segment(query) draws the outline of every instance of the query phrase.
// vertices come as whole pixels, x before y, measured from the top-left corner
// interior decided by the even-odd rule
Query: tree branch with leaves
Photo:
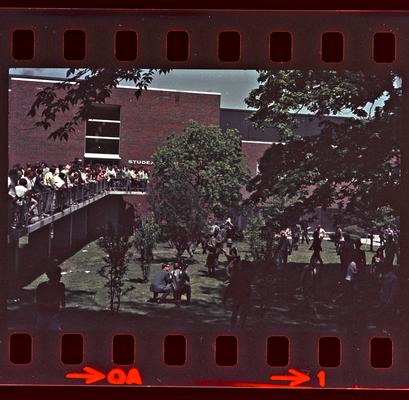
[[[280,143],[272,145],[261,158],[259,167],[260,173],[251,182],[248,188],[252,193],[251,197],[254,202],[265,201],[273,195],[298,199],[290,211],[297,211],[299,215],[312,211],[317,207],[338,207],[355,213],[356,218],[362,215],[361,210],[372,210],[375,215],[379,207],[389,207],[398,211],[403,209],[400,181],[400,160],[399,119],[402,103],[401,88],[397,85],[398,75],[392,71],[376,74],[348,71],[260,71],[258,88],[252,91],[246,100],[248,105],[257,108],[250,119],[258,126],[275,126],[280,134]],[[315,136],[297,136],[294,132],[299,123],[294,112],[302,106],[311,116],[321,121]],[[348,110],[350,118],[335,121],[326,117]]]
[[[93,104],[104,104],[111,95],[114,88],[122,82],[132,82],[135,86],[134,97],[139,98],[152,82],[155,74],[165,74],[170,71],[166,69],[112,68],[88,68],[78,69],[72,68],[67,70],[66,79],[46,87],[38,92],[27,115],[37,119],[34,125],[50,132],[48,137],[52,139],[68,140],[71,134],[75,134],[81,122],[86,120]],[[75,110],[73,116],[61,125],[56,124],[57,118],[71,109]]]

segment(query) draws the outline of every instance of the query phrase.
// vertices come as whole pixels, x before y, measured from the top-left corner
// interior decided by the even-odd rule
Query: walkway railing
[[[135,179],[129,178],[112,178],[108,183],[108,190],[119,191],[130,191],[145,192],[148,184],[147,181],[140,181]]]
[[[146,192],[146,184],[142,182],[138,182],[127,178],[117,178],[109,181],[105,180],[97,182],[91,182],[67,188],[57,189],[47,189],[17,201],[10,199],[8,206],[9,214],[9,227],[12,229],[23,229],[32,223],[36,222],[41,219],[51,216],[72,206],[81,203],[98,195],[106,194],[110,191],[119,191],[132,192],[137,191],[142,192]],[[31,198],[37,201],[37,205],[30,213],[31,202]]]

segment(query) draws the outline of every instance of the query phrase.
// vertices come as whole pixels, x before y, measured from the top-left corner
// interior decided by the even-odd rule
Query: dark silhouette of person
[[[253,278],[252,263],[247,260],[240,260],[234,268],[230,277],[230,282],[225,291],[223,299],[223,304],[226,304],[228,297],[232,298],[233,302],[231,320],[231,327],[235,327],[237,323],[238,317],[240,320],[240,327],[243,328],[247,318],[250,306],[252,293],[251,284]]]
[[[322,250],[322,244],[321,246],[322,238],[320,234],[321,226],[322,225],[318,225],[313,234],[313,241],[310,250],[313,250],[313,253],[311,257],[310,262],[311,264],[313,259],[317,260],[322,265],[323,265],[323,261],[320,254]]]
[[[61,268],[57,266],[53,266],[47,270],[46,274],[49,280],[39,284],[36,289],[37,320],[36,325],[37,330],[44,331],[61,331],[60,313],[60,309],[65,307],[65,285],[60,281],[61,277]]]

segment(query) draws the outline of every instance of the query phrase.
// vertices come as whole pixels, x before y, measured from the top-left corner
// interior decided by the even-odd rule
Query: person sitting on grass
[[[65,307],[65,285],[60,281],[61,277],[61,267],[55,266],[47,270],[46,274],[49,280],[47,282],[43,282],[39,284],[36,290],[37,320],[36,325],[36,329],[40,331],[61,331],[60,313],[60,309]]]
[[[171,281],[169,270],[170,269],[170,265],[166,263],[162,265],[162,269],[155,274],[151,282],[150,289],[153,293],[153,300],[159,303],[164,301],[171,291],[169,285]],[[163,294],[159,300],[158,298],[158,294]]]
[[[171,281],[171,285],[176,303],[179,308],[181,304],[181,297],[184,293],[187,298],[187,303],[190,303],[191,295],[190,277],[188,275],[185,268],[183,269],[179,263],[175,262],[173,266],[173,270],[170,274]]]

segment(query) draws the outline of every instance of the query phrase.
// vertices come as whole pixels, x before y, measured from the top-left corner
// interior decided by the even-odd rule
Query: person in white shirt
[[[50,168],[46,167],[43,171],[44,175],[44,180],[43,178],[44,184],[48,189],[53,189],[55,186],[54,178],[55,168]]]
[[[57,189],[61,189],[65,184],[66,186],[66,182],[62,179],[60,175],[54,175],[53,179],[54,181],[54,187]]]
[[[124,176],[126,176],[127,173],[131,178],[136,180],[137,178],[138,180],[138,175],[137,175],[135,170],[134,169],[130,169],[130,170],[126,172],[126,175],[124,172]]]
[[[16,194],[15,191],[15,185],[9,175],[8,177],[8,196],[9,194],[10,198],[15,199]]]
[[[27,187],[28,182],[26,178],[21,178],[18,183],[19,184],[15,187],[16,199],[16,205],[21,208],[19,212],[21,218],[24,218],[24,205],[27,204],[29,205],[29,212],[31,216],[37,207],[39,203],[32,197],[31,197],[29,189]]]
[[[143,190],[145,191],[149,182],[149,176],[147,171],[143,169],[142,172],[143,172],[142,185]]]
[[[351,261],[348,266],[347,269],[347,273],[345,279],[346,281],[350,282],[354,281],[355,278],[358,272],[357,266],[355,261]]]
[[[325,237],[326,233],[326,232],[322,226],[320,226],[319,231],[319,236],[321,240]]]
[[[116,172],[114,168],[112,167],[108,167],[106,170],[105,174],[105,178],[106,178],[108,182],[112,179],[116,178]]]
[[[25,196],[28,191],[27,185],[27,181],[25,178],[21,178],[18,183],[15,187],[16,198],[19,199],[25,199]]]

